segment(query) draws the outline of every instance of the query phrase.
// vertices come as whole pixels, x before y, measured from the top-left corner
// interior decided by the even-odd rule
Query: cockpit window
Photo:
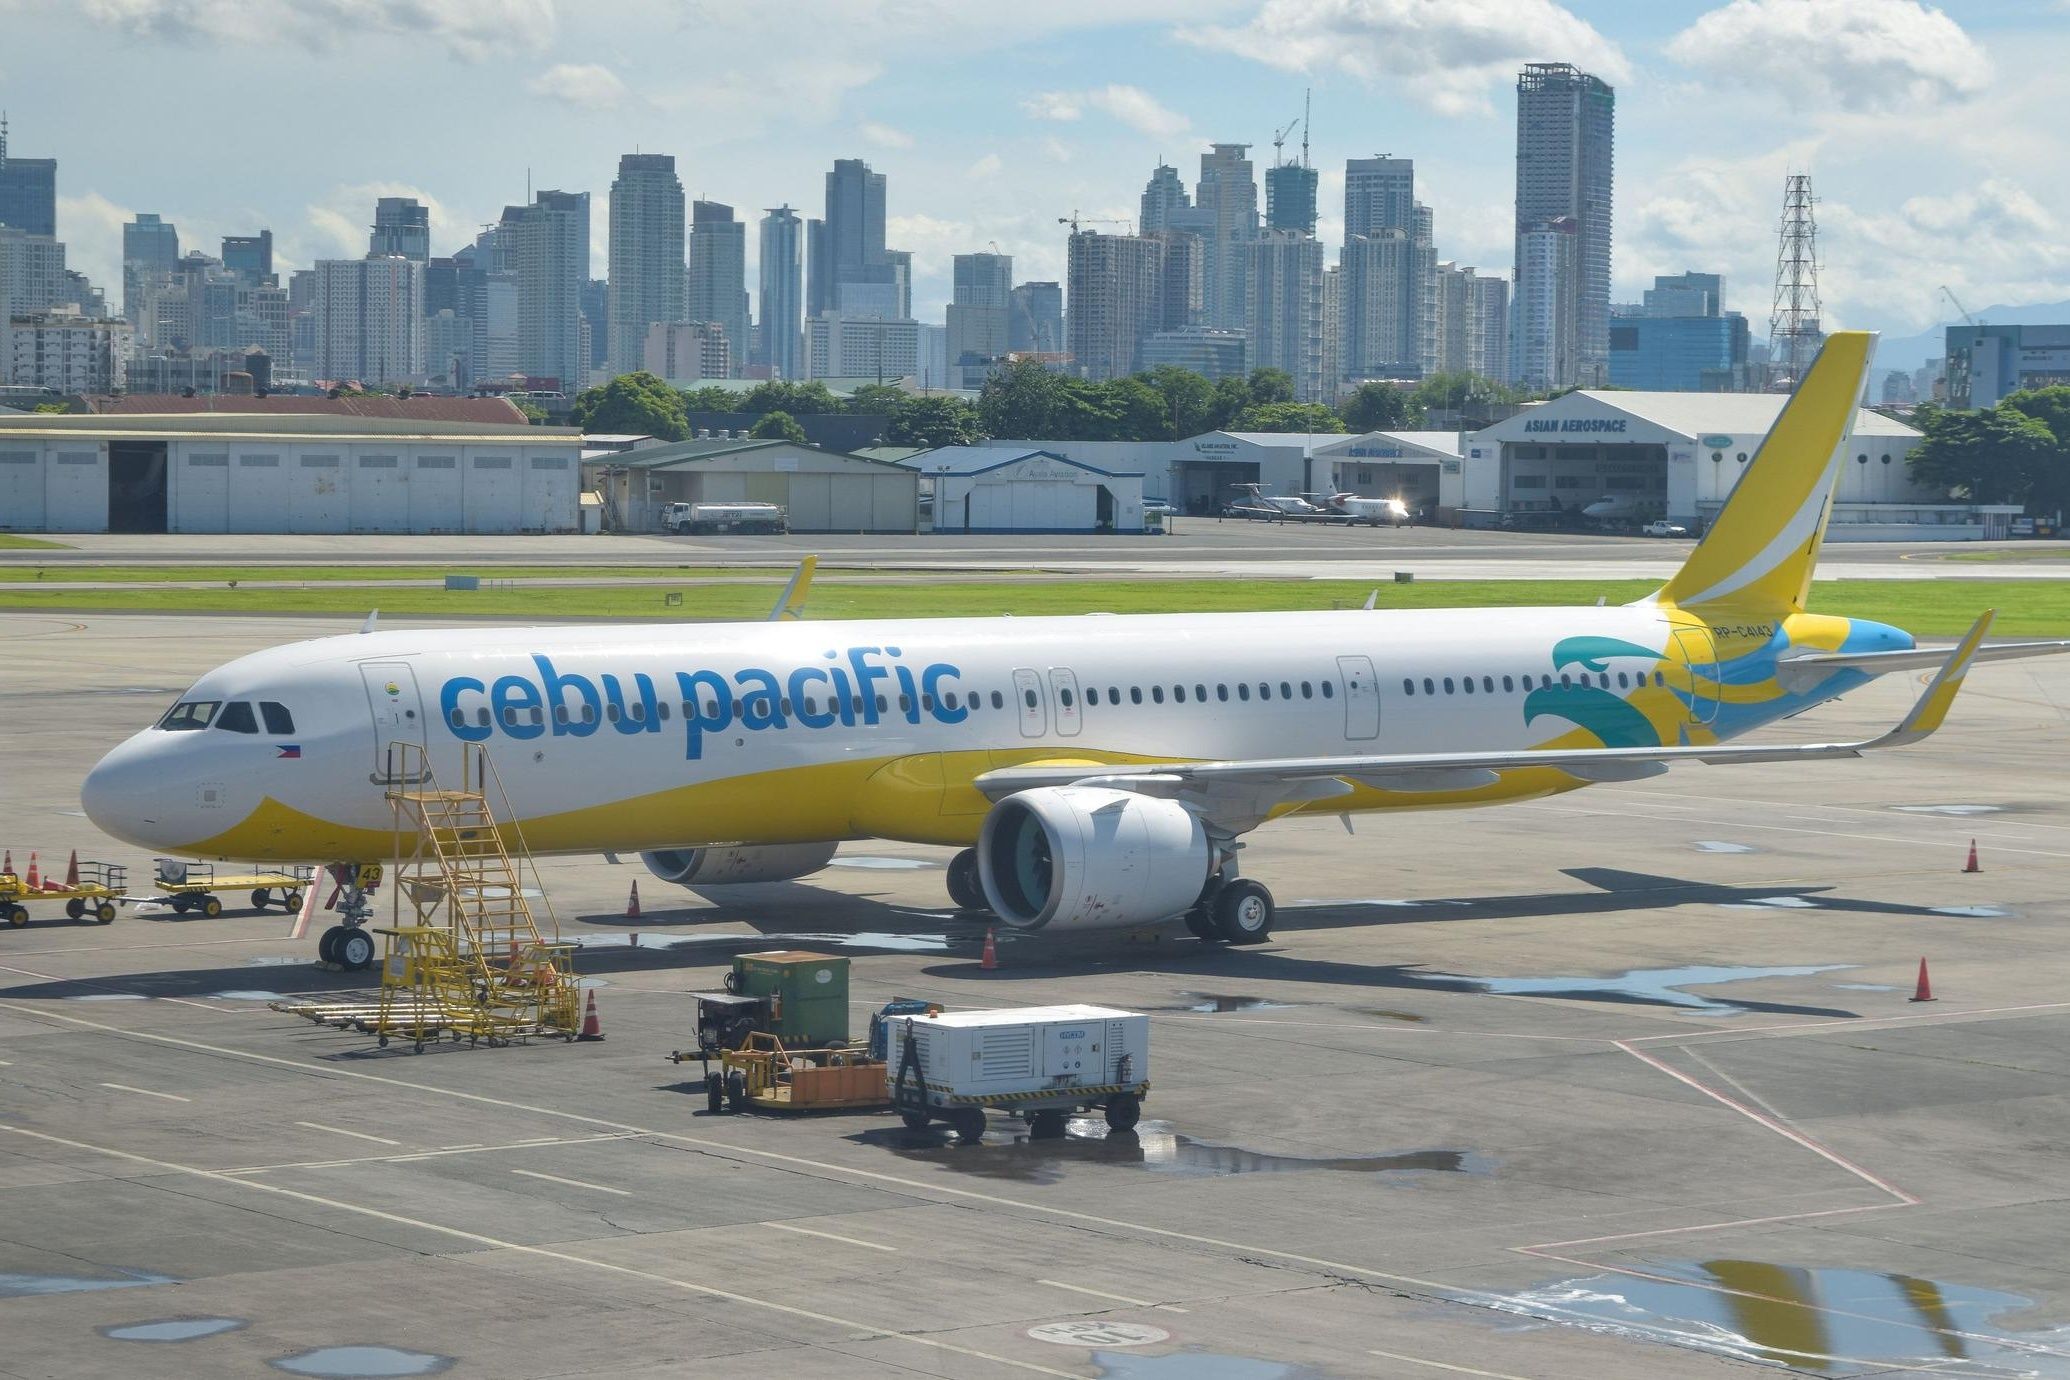
[[[288,709],[278,702],[260,702],[259,706],[267,733],[275,735],[291,735],[295,732],[294,721]]]
[[[164,716],[158,727],[168,731],[195,731],[207,728],[215,716],[220,705],[219,701],[186,701],[176,705]]]
[[[245,734],[256,734],[258,730],[257,720],[250,702],[237,701],[225,703],[214,721],[215,729]]]

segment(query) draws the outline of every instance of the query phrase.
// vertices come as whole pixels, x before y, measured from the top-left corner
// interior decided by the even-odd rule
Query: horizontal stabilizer
[[[1778,666],[1778,681],[1784,690],[1793,693],[1813,686],[1832,673],[1843,670],[1860,670],[1873,675],[1925,669],[1941,665],[1948,657],[1948,649],[1916,648],[1903,650],[1859,653],[1813,653],[1785,658]],[[2070,640],[1994,644],[1978,648],[1972,659],[1976,662],[1994,662],[2070,653]]]

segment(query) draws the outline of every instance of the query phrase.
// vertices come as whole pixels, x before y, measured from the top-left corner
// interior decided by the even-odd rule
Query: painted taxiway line
[[[520,1169],[511,1169],[511,1174],[619,1196],[634,1196],[630,1191],[613,1187],[536,1171]]]
[[[309,1121],[295,1121],[293,1125],[363,1140],[392,1147],[400,1146],[402,1142],[392,1139]]]
[[[188,1104],[192,1099],[188,1097],[155,1091],[112,1082],[103,1082],[99,1085],[105,1088]]]
[[[1183,1314],[1190,1311],[1182,1307],[1140,1299],[1055,1280],[1039,1278],[1036,1283],[1093,1297],[1138,1307]]]
[[[1489,1380],[1526,1380],[1526,1378],[1509,1373],[1487,1371],[1409,1355],[1368,1348],[1369,1355],[1447,1372],[1477,1377],[1485,1377]]]
[[[829,1232],[801,1227],[781,1222],[763,1222],[762,1226],[795,1234],[833,1241],[853,1246],[884,1252],[896,1252],[898,1248],[883,1244],[866,1241]]]

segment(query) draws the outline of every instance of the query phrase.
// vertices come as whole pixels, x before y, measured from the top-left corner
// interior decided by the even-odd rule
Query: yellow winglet
[[[809,555],[802,559],[769,615],[767,621],[787,621],[802,620],[806,601],[817,564],[817,555]]]
[[[1995,610],[1987,610],[1980,617],[1950,655],[1906,718],[1878,745],[1899,745],[1919,741],[1940,728],[1995,617]]]

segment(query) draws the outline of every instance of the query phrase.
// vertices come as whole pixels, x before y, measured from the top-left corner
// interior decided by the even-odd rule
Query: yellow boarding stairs
[[[392,924],[373,929],[384,941],[378,1000],[370,1004],[358,993],[274,1003],[276,1009],[376,1035],[381,1046],[406,1037],[420,1053],[427,1042],[445,1038],[498,1045],[533,1036],[576,1037],[582,1012],[572,967],[573,945],[559,942],[558,927],[517,823],[500,824],[490,806],[491,793],[511,814],[501,783],[484,749],[471,746],[462,757],[458,789],[442,789],[421,746],[399,741],[388,748],[387,796],[394,815]],[[532,906],[535,897],[546,910],[544,931]]]

